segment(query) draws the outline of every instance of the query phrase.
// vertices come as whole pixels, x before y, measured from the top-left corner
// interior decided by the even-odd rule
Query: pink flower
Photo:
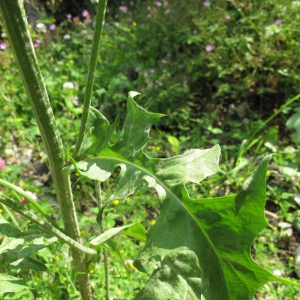
[[[206,45],[205,48],[206,51],[209,52],[213,50],[214,50],[215,46],[211,45]]]
[[[78,106],[79,102],[78,101],[78,97],[76,96],[74,96],[72,100],[72,103],[77,106]]]
[[[5,160],[4,159],[0,157],[0,171],[3,171],[5,168]]]
[[[231,17],[230,15],[226,15],[225,17],[228,21],[229,19],[230,21]]]
[[[35,42],[38,44],[42,43],[41,42],[41,41],[38,37]]]
[[[156,6],[160,7],[161,5],[162,7],[162,3],[158,1],[154,2]]]
[[[0,50],[5,50],[7,48],[7,44],[5,42],[2,42],[0,43]],[[0,162],[2,161],[0,160]],[[0,158],[0,159],[2,159]]]
[[[87,34],[89,32],[86,30],[82,30],[82,34]]]
[[[70,14],[68,14],[66,15],[67,19],[71,19],[72,17],[72,15]]]
[[[209,1],[205,1],[204,3],[203,1],[203,5],[206,7],[209,7],[210,6],[210,2]]]
[[[170,9],[169,8],[165,10],[165,14],[169,14],[170,13]]]
[[[79,22],[79,17],[77,16],[73,18],[73,21],[77,22],[78,20]]]
[[[126,6],[120,6],[120,8],[119,8],[123,13],[127,13],[128,9],[128,7]]]
[[[277,19],[275,22],[276,25],[280,25],[282,22],[282,20],[281,19]]]
[[[85,17],[89,16],[89,14],[88,10],[83,10],[82,12],[82,16]]]
[[[56,25],[55,24],[51,24],[49,27],[50,30],[53,31],[56,29]]]
[[[162,64],[166,64],[167,62],[167,60],[163,59],[161,60]]]

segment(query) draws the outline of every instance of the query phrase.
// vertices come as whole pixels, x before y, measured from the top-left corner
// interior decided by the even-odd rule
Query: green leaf
[[[29,289],[29,287],[27,287],[23,281],[18,278],[4,274],[0,274],[0,294],[8,293],[12,292],[16,293],[24,289]]]
[[[299,143],[300,141],[300,107],[298,107],[294,110],[297,111],[287,120],[286,124],[287,128],[291,129],[295,129],[296,131],[291,135],[292,139],[295,143]]]
[[[128,114],[119,141],[113,146],[109,145],[100,151],[97,157],[80,161],[77,165],[79,172],[83,175],[95,180],[104,181],[109,178],[116,168],[120,169],[115,185],[114,191],[108,200],[125,199],[136,191],[144,180],[151,187],[155,188],[161,201],[161,214],[156,223],[149,231],[145,247],[139,255],[135,264],[140,270],[149,272],[153,269],[153,265],[160,265],[168,257],[180,251],[189,250],[195,253],[199,261],[201,271],[197,273],[202,282],[202,295],[207,300],[252,299],[256,290],[265,283],[272,280],[284,283],[291,283],[289,280],[278,278],[255,263],[250,256],[250,246],[258,232],[263,228],[268,225],[264,218],[265,192],[266,187],[265,176],[268,162],[271,157],[265,157],[251,177],[245,184],[244,190],[237,195],[233,195],[212,199],[194,199],[190,198],[185,188],[185,182],[192,182],[197,184],[207,177],[221,171],[219,167],[220,147],[216,146],[207,150],[192,149],[179,156],[162,159],[152,159],[142,151],[149,138],[149,130],[152,125],[161,115],[150,113],[139,107],[133,100],[135,94],[131,91],[128,98]]]
[[[99,236],[93,239],[90,243],[93,246],[97,246],[103,243],[115,235],[127,228],[133,226],[137,224],[131,224],[129,225],[123,226],[115,228],[111,228],[106,231]]]
[[[144,288],[136,295],[135,300],[143,300],[166,299],[179,300],[183,299],[196,300],[201,299],[201,280],[198,275],[201,271],[199,266],[197,257],[193,252],[185,250],[165,257],[161,265],[161,267],[154,271]]]
[[[79,156],[82,157],[89,155],[97,155],[102,149],[106,148],[114,135],[119,122],[117,117],[115,121],[111,126],[108,121],[96,108],[90,107],[90,114],[89,114],[91,121],[91,128],[89,132],[85,136],[83,141],[83,145],[81,150]]]
[[[180,144],[179,140],[174,136],[170,135],[167,135],[168,142],[173,146],[176,153],[178,153],[179,152]]]
[[[296,284],[288,280],[275,276],[254,262],[250,254],[250,247],[255,237],[267,224],[264,215],[266,181],[265,176],[270,156],[266,156],[262,161],[250,179],[245,182],[243,190],[237,195],[233,195],[212,199],[191,199],[186,190],[182,190],[182,203],[170,200],[163,203],[162,212],[156,223],[149,231],[145,247],[138,257],[147,271],[147,264],[155,255],[163,258],[177,250],[188,249],[196,253],[199,260],[201,270],[202,292],[206,300],[215,299],[252,299],[255,291],[268,281],[276,281],[284,283]]]
[[[9,263],[19,269],[28,268],[36,270],[47,270],[47,267],[43,264],[29,257],[32,255],[32,254],[40,250],[57,241],[57,238],[40,230],[38,227],[33,226],[28,229],[28,231],[23,233],[17,230],[13,225],[9,224],[11,228],[11,232],[18,232],[18,235],[16,236],[9,235],[9,237],[5,237],[0,247],[0,256],[6,260]],[[4,222],[2,220],[2,225]]]
[[[6,236],[11,237],[18,238],[21,234],[20,230],[11,224],[0,214],[0,233]]]
[[[121,232],[123,234],[133,238],[140,241],[145,242],[146,242],[147,231],[146,230],[140,223],[137,223],[127,229]]]

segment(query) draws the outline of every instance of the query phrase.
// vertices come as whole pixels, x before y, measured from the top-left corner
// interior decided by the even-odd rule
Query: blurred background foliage
[[[218,175],[203,182],[201,186],[187,185],[190,194],[196,197],[228,194],[239,190],[244,181],[262,156],[268,153],[275,153],[268,176],[267,199],[266,209],[271,213],[269,221],[275,229],[266,229],[252,246],[256,259],[270,269],[281,270],[281,275],[297,277],[294,271],[294,258],[295,248],[300,245],[299,204],[300,178],[299,166],[300,162],[300,107],[297,101],[287,102],[299,93],[300,65],[300,1],[284,0],[228,0],[186,0],[159,1],[147,0],[109,0],[93,94],[92,105],[101,111],[112,122],[118,114],[122,122],[126,114],[127,91],[134,90],[142,94],[136,98],[140,105],[148,110],[166,114],[165,118],[160,119],[145,150],[151,156],[167,157],[181,153],[190,148],[207,148],[219,143],[222,149],[221,167],[227,174]],[[31,36],[49,95],[65,145],[69,148],[73,145],[78,129],[89,60],[96,9],[96,0],[31,0],[25,2]],[[0,157],[4,157],[10,165],[33,163],[45,160],[39,141],[40,137],[36,127],[23,85],[18,73],[5,31],[0,20]],[[270,284],[262,290],[263,299],[296,299],[297,292],[291,288],[286,289]],[[92,205],[83,196],[90,193],[92,187],[82,179],[74,191],[78,210],[87,212]],[[131,217],[152,223],[158,215],[157,211],[152,215],[149,203],[156,202],[154,195],[147,195],[143,189],[139,197],[147,200],[142,214],[135,210]],[[40,185],[23,178],[17,180],[19,170],[10,166],[6,171],[14,181],[25,181],[35,190],[40,190]],[[288,233],[280,222],[288,223],[293,231]]]

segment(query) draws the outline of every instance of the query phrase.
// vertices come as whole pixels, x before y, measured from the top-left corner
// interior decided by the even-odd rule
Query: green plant
[[[30,222],[27,228],[18,229],[14,218],[7,209],[9,221],[0,216],[0,231],[5,237],[0,246],[0,253],[13,266],[19,269],[29,268],[38,271],[46,271],[47,267],[33,257],[37,254],[47,256],[41,250],[58,241],[69,244],[81,299],[93,299],[89,275],[99,254],[103,252],[106,283],[106,298],[109,299],[109,281],[107,251],[119,253],[117,244],[113,237],[120,232],[136,240],[145,242],[145,246],[137,256],[134,264],[137,269],[150,275],[149,282],[136,294],[135,299],[164,299],[168,298],[211,299],[251,299],[258,288],[268,281],[274,281],[300,286],[297,282],[275,276],[254,262],[249,251],[251,243],[260,230],[268,225],[264,217],[266,171],[270,156],[265,157],[249,179],[245,181],[243,190],[238,194],[215,198],[192,199],[184,186],[188,182],[197,184],[205,178],[221,171],[219,167],[220,147],[216,146],[207,150],[191,149],[183,154],[168,158],[150,158],[143,150],[148,141],[151,126],[164,115],[147,112],[132,99],[139,93],[129,92],[127,103],[127,114],[121,133],[117,134],[118,117],[112,124],[97,110],[90,106],[106,1],[99,1],[97,19],[81,117],[81,124],[75,147],[64,149],[28,32],[21,0],[13,1],[4,0],[0,4],[0,10],[25,88],[45,147],[63,222],[64,230],[50,217],[48,212],[27,192],[1,178],[0,184],[8,189],[0,197],[0,203],[21,215]],[[156,190],[161,208],[160,217],[147,233],[144,227],[138,222],[106,229],[105,213],[108,206],[123,201],[136,192],[143,183]],[[89,241],[88,247],[81,240],[77,213],[74,206],[70,175],[74,172],[93,180],[95,184],[95,194],[98,210],[96,220],[102,233]],[[1,273],[0,293],[16,292],[30,288],[17,278]],[[113,192],[104,200],[100,185],[111,177],[115,179]],[[15,195],[13,200],[9,193],[15,193],[30,202],[30,210]],[[174,146],[178,147],[178,140],[167,136]],[[71,113],[79,114],[76,110]]]

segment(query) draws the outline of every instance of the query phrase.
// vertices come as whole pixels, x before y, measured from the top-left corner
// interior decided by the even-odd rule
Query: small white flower
[[[37,194],[27,190],[25,192],[35,200],[38,200],[37,195]]]
[[[38,32],[42,32],[45,33],[47,29],[45,24],[41,23],[37,23],[36,26],[36,28]]]
[[[74,83],[72,82],[66,82],[64,83],[63,84],[63,89],[74,89],[75,87]]]
[[[282,273],[279,269],[275,269],[274,271],[273,269],[273,274],[276,276],[281,276],[282,274]]]
[[[71,36],[68,34],[67,34],[62,37],[66,40],[71,39]]]

